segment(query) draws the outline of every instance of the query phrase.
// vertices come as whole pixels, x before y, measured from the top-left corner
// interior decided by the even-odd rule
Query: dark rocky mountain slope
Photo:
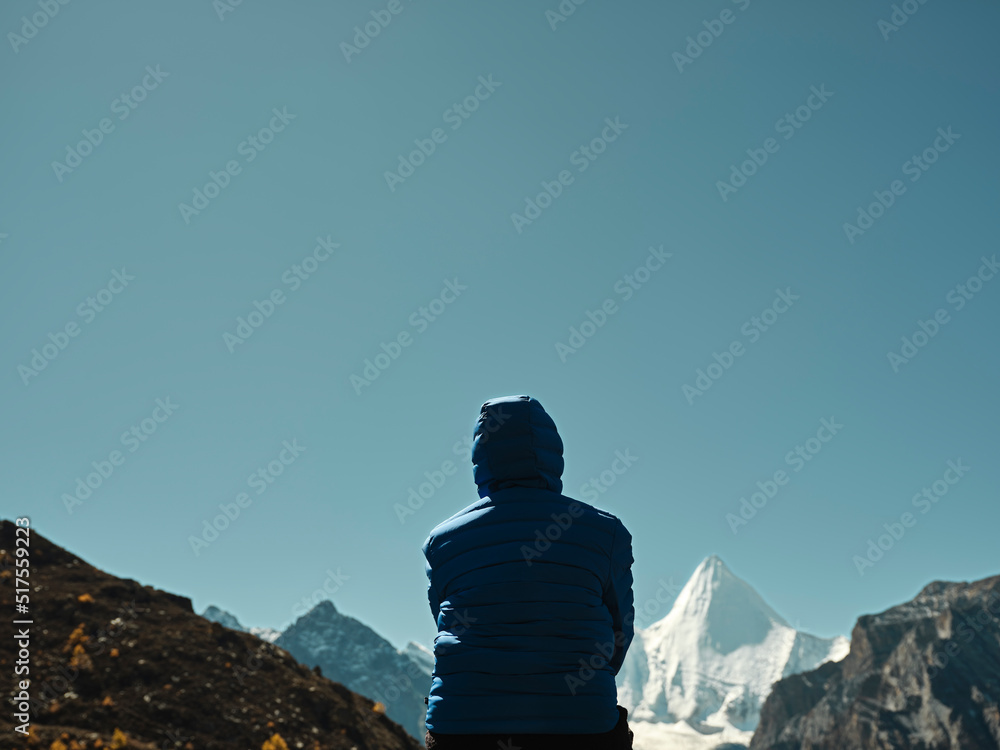
[[[754,750],[1000,750],[1000,575],[970,583],[932,582],[915,599],[879,614],[860,617],[852,632],[850,653],[840,662],[828,662],[812,671],[787,677],[775,684],[762,709],[761,719],[750,745]]]
[[[15,525],[6,519],[0,523],[0,609],[6,622],[0,644],[1,695],[7,708],[0,716],[0,750],[29,747],[59,750],[183,748],[189,750],[416,750],[422,746],[385,715],[382,707],[298,663],[286,651],[249,634],[237,632],[194,614],[189,599],[102,572],[31,529],[30,550],[30,624],[30,706],[32,734],[26,738],[16,732],[10,699],[18,693],[12,678],[18,653],[10,622],[15,605]]]

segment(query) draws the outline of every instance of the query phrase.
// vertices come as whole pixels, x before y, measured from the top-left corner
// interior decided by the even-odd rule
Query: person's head
[[[552,419],[537,400],[527,395],[518,395],[490,399],[482,405],[474,433],[472,452],[475,479],[480,498],[509,487],[541,488],[561,494],[562,488],[561,476],[564,468],[563,444]]]

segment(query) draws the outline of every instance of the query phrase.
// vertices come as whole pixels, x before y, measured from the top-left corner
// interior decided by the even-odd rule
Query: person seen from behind
[[[625,708],[617,704],[616,678],[634,635],[634,617],[631,534],[616,516],[562,494],[563,444],[554,422],[535,398],[519,395],[491,399],[482,405],[472,445],[473,475],[480,499],[434,527],[423,545],[430,608],[439,632],[434,643],[435,666],[427,699],[427,750],[569,750],[627,750],[633,746]]]

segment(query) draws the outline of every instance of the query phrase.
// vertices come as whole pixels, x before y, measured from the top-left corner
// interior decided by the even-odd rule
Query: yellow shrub
[[[69,667],[80,669],[86,671],[92,670],[93,666],[92,660],[86,652],[82,644],[78,644],[74,647],[72,657],[69,663]]]
[[[261,750],[289,750],[289,749],[285,741],[281,738],[279,734],[275,733],[271,738],[263,743]]]
[[[63,653],[69,653],[73,651],[78,644],[86,643],[90,637],[84,634],[85,627],[85,623],[80,623],[80,625],[72,631],[67,643],[63,646]]]
[[[115,728],[110,746],[109,747],[113,750],[122,750],[128,746],[128,738],[126,734],[119,729]]]
[[[77,597],[79,603],[93,603],[94,599],[89,593],[85,593]]]

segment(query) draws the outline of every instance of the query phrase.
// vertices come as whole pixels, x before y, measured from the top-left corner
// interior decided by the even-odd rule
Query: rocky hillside
[[[93,748],[223,750],[415,750],[422,746],[384,715],[383,708],[297,663],[286,651],[249,634],[236,632],[196,615],[187,598],[105,574],[32,530],[30,537],[30,647],[32,735],[26,739],[14,732],[12,709],[0,713],[0,749],[33,748],[56,750],[89,750]],[[0,610],[8,623],[0,640],[0,669],[3,700],[7,706],[16,693],[11,677],[18,657],[9,622],[14,611],[14,524],[0,521]]]
[[[760,722],[750,744],[751,750],[994,750],[1000,749],[1000,575],[972,583],[934,582],[925,587],[915,599],[879,614],[860,617],[853,631],[850,652],[842,661],[825,663],[813,671],[788,677],[775,684],[762,709]]]
[[[319,667],[325,675],[354,691],[383,705],[386,715],[406,728],[418,741],[423,742],[426,730],[424,719],[426,711],[423,696],[429,687],[434,666],[433,651],[412,641],[403,650],[398,650],[371,628],[357,620],[339,612],[330,600],[323,600],[284,631],[257,627],[246,628],[233,614],[211,605],[202,612],[202,616],[232,629],[249,633],[287,649],[298,661],[309,667]]]

